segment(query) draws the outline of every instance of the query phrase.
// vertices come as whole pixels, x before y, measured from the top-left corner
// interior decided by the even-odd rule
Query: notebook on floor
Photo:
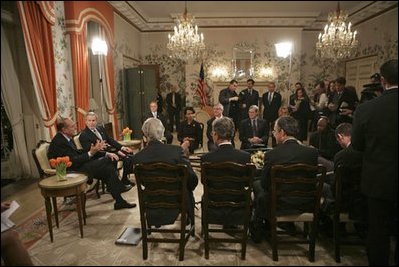
[[[142,237],[141,230],[141,228],[139,228],[127,227],[118,238],[115,242],[115,244],[132,245],[136,246],[140,241]]]

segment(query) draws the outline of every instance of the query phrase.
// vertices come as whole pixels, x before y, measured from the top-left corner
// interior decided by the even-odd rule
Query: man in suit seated
[[[92,144],[96,144],[97,140],[101,141],[105,141],[106,145],[106,149],[97,153],[93,157],[96,159],[105,156],[108,152],[107,156],[114,160],[115,165],[120,158],[123,162],[123,173],[121,181],[126,185],[130,185],[134,186],[136,184],[128,179],[129,174],[133,173],[133,164],[132,162],[133,150],[127,147],[123,146],[118,142],[108,135],[103,127],[97,125],[97,115],[93,112],[88,112],[85,117],[86,117],[86,128],[82,130],[80,135],[79,140],[82,146],[84,152],[88,152],[90,149]]]
[[[270,172],[273,165],[281,165],[298,163],[302,163],[317,166],[318,162],[318,152],[315,148],[304,146],[294,137],[299,131],[298,123],[292,116],[284,116],[277,119],[274,126],[273,134],[278,145],[272,150],[268,151],[265,155],[265,162],[260,179],[254,181],[254,186],[253,184],[255,198],[254,203],[254,217],[250,229],[252,240],[257,243],[261,241],[261,231],[263,220],[267,218],[267,214],[270,208],[270,203],[266,203],[269,197],[271,182]],[[301,209],[302,203],[296,203],[294,207],[290,207],[291,210],[296,209]],[[291,223],[290,228],[295,227]],[[290,202],[288,198],[287,203]]]
[[[328,160],[332,161],[335,154],[341,149],[335,139],[334,132],[330,125],[328,118],[323,116],[317,121],[317,131],[311,134],[309,140],[309,145],[314,147],[318,149],[320,156]]]
[[[149,118],[156,118],[160,120],[161,120],[162,124],[166,127],[166,119],[164,115],[162,113],[158,112],[158,106],[156,101],[151,101],[149,105],[150,109],[150,110],[145,116],[143,120],[143,122]],[[173,141],[173,137],[172,133],[168,130],[165,130],[164,136],[167,144],[171,144]]]
[[[219,147],[217,150],[204,154],[201,158],[201,163],[208,162],[213,163],[222,162],[226,162],[228,161],[237,163],[242,164],[250,163],[250,155],[248,152],[235,149],[231,142],[235,129],[234,123],[232,119],[228,117],[223,117],[215,120],[212,125],[212,135],[214,143]],[[224,211],[224,213],[214,215],[219,216],[225,216],[226,222],[226,227],[229,228],[234,222],[234,218],[235,218],[233,214],[234,210],[229,211]],[[229,174],[229,170],[225,170],[219,174],[222,176]],[[221,185],[223,188],[227,188],[230,186],[227,184]],[[230,214],[233,217],[228,218]]]
[[[213,140],[212,129],[212,124],[215,119],[223,117],[223,105],[219,103],[215,105],[214,104],[213,109],[214,117],[213,117],[207,121],[207,129],[206,133],[208,140],[207,144],[208,148],[208,151],[213,151],[217,149],[217,145],[215,144]]]
[[[134,164],[142,164],[160,162],[175,164],[184,164],[188,166],[189,176],[187,183],[188,195],[188,211],[189,215],[194,215],[194,200],[193,191],[196,187],[198,183],[198,179],[192,168],[188,159],[184,153],[184,149],[188,147],[188,142],[183,143],[182,147],[162,143],[161,140],[164,135],[165,127],[159,119],[153,118],[149,118],[143,123],[142,130],[148,141],[147,146],[136,154],[133,160]],[[176,220],[178,213],[177,211],[159,210],[156,214],[152,214],[151,217],[153,221],[164,224],[171,224]]]
[[[133,187],[130,185],[124,185],[119,179],[115,165],[112,161],[112,157],[107,156],[98,158],[94,157],[98,152],[103,151],[106,147],[105,141],[97,140],[95,144],[91,144],[90,150],[86,152],[77,149],[73,141],[73,137],[76,132],[76,124],[69,118],[58,118],[56,125],[58,133],[55,135],[50,144],[48,152],[48,158],[53,159],[60,157],[68,156],[72,162],[71,166],[66,169],[69,171],[74,171],[86,173],[88,176],[89,181],[95,178],[103,180],[106,184],[111,194],[115,201],[114,206],[115,210],[126,208],[134,208],[136,204],[131,204],[127,202],[122,198],[121,193],[129,190]]]
[[[241,149],[247,149],[257,147],[267,147],[268,134],[269,130],[268,126],[264,120],[258,117],[258,112],[259,108],[255,104],[249,107],[248,114],[250,118],[242,120],[239,129],[239,137],[241,141]]]

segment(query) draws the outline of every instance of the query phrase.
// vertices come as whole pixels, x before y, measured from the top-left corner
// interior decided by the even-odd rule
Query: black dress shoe
[[[124,185],[121,192],[122,193],[126,192],[133,188],[133,186],[131,185]]]
[[[128,208],[132,208],[136,207],[136,204],[134,203],[129,203],[125,201],[121,202],[116,202],[114,205],[114,210],[116,210]]]
[[[135,182],[133,182],[126,178],[127,179],[123,179],[121,180],[124,185],[131,185],[133,187],[136,185]]]

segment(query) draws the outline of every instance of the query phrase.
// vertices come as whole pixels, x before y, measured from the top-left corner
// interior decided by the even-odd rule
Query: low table
[[[142,140],[140,139],[135,139],[131,140],[119,140],[118,142],[123,146],[129,147],[130,148],[134,150],[136,149],[141,150],[141,148]]]
[[[51,216],[51,212],[52,206],[50,200],[52,198],[54,212],[57,229],[59,227],[58,213],[56,197],[63,197],[76,196],[77,201],[76,204],[76,208],[78,215],[81,238],[83,238],[83,232],[82,217],[85,225],[86,223],[86,215],[85,206],[86,198],[85,193],[87,178],[86,174],[78,173],[68,173],[66,181],[58,181],[58,177],[55,175],[48,178],[44,179],[39,182],[39,187],[43,196],[45,200],[46,213],[51,242],[53,242],[52,220]]]

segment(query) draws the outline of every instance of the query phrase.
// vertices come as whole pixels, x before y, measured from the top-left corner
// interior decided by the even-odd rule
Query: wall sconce
[[[215,67],[211,72],[212,77],[219,81],[222,80],[227,80],[228,76],[228,71],[226,67]]]
[[[268,78],[272,78],[273,76],[273,69],[270,67],[264,67],[260,68],[259,72],[259,76],[261,77]]]

